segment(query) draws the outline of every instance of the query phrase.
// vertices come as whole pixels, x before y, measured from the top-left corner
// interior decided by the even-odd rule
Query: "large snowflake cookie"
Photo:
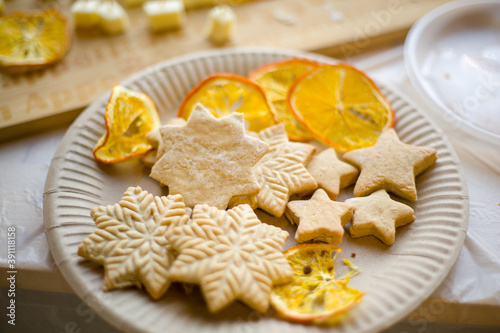
[[[415,146],[402,143],[399,139],[394,129],[388,129],[383,132],[374,146],[353,150],[344,154],[342,158],[362,169],[354,189],[354,195],[358,197],[367,195],[380,189],[384,189],[405,199],[413,201],[417,201],[417,192],[415,182],[415,177],[433,165],[437,158],[437,153],[435,149],[426,147]]]
[[[129,187],[118,204],[98,207],[91,210],[91,216],[95,221],[97,229],[82,242],[78,249],[78,255],[104,266],[105,273],[104,280],[104,290],[133,286],[144,287],[154,300],[160,298],[168,288],[171,282],[169,275],[169,268],[174,258],[170,251],[170,245],[164,236],[170,228],[176,225],[183,225],[189,220],[182,197],[178,195],[172,195],[159,197],[152,195],[138,187]]]
[[[314,146],[302,143],[289,142],[286,130],[284,124],[278,124],[263,130],[259,133],[259,138],[270,145],[270,150],[258,161],[253,170],[261,186],[261,190],[254,198],[248,197],[234,197],[230,203],[230,207],[237,204],[246,203],[251,205],[255,208],[260,208],[272,215],[278,217],[282,216],[291,195],[306,192],[311,192],[317,188],[317,183],[305,168],[305,164],[310,160],[316,150]]]
[[[163,184],[169,186],[169,194],[181,194],[187,206],[192,207],[197,204],[207,204],[222,209],[227,208],[228,202],[233,196],[252,195],[257,194],[261,188],[252,170],[254,165],[269,149],[269,145],[257,139],[245,134],[243,113],[236,113],[217,119],[205,108],[198,103],[184,126],[165,126],[160,129],[163,153],[158,162],[154,164],[151,173],[151,177]]]
[[[293,272],[288,262],[282,252],[282,247],[289,234],[281,229],[261,222],[250,206],[243,204],[226,211],[206,205],[196,205],[193,210],[192,219],[188,224],[174,228],[167,233],[166,237],[178,254],[170,270],[171,279],[183,282],[200,284],[210,312],[217,312],[233,301],[238,299],[257,310],[263,312],[268,309],[270,301],[270,293],[272,285],[288,282],[293,278]]]

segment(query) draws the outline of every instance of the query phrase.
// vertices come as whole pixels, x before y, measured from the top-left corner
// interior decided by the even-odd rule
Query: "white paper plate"
[[[500,145],[500,7],[500,1],[483,1],[457,1],[440,7],[420,19],[411,29],[405,42],[405,63],[410,79],[419,93],[429,106],[448,123],[490,143]]]
[[[353,240],[346,234],[342,243],[343,257],[351,258],[351,253],[357,253],[353,259],[364,271],[350,281],[352,286],[367,293],[362,302],[351,311],[351,316],[340,326],[325,329],[286,322],[272,317],[272,313],[260,314],[237,302],[217,315],[209,315],[198,289],[187,295],[180,285],[174,284],[160,301],[154,302],[143,292],[133,289],[102,292],[103,269],[77,256],[77,248],[81,241],[95,229],[95,224],[89,216],[90,209],[99,205],[113,204],[119,200],[127,187],[139,185],[157,195],[164,194],[158,183],[148,178],[148,170],[135,160],[109,166],[96,163],[92,156],[92,150],[96,142],[104,132],[103,115],[109,91],[85,110],[69,129],[52,162],[46,184],[44,198],[44,220],[47,238],[55,261],[68,282],[85,302],[110,323],[124,331],[141,332],[272,332],[373,332],[390,326],[405,316],[429,296],[444,278],[456,259],[464,239],[468,223],[468,201],[467,190],[458,160],[452,148],[441,132],[418,110],[391,90],[383,89],[394,108],[398,120],[396,128],[402,140],[407,143],[433,147],[438,151],[439,158],[435,166],[417,178],[419,201],[414,204],[416,219],[412,224],[398,229],[395,243],[390,248],[371,236]],[[236,49],[195,54],[165,62],[141,72],[123,83],[128,87],[146,92],[153,98],[164,121],[175,116],[176,110],[185,94],[202,79],[211,73],[226,72],[246,75],[253,69],[267,63],[293,57],[303,57],[325,62],[334,62],[329,58],[310,54],[279,50],[246,50]],[[263,220],[293,231],[285,219],[274,219],[259,211]],[[294,244],[293,233],[286,246]],[[352,187],[342,197],[348,197]],[[346,269],[338,264],[339,270]]]

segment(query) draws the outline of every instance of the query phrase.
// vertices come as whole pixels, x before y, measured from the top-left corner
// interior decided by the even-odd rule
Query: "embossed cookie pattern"
[[[169,268],[174,258],[170,251],[170,245],[164,236],[173,225],[183,225],[189,220],[182,197],[178,195],[170,195],[166,197],[155,197],[139,187],[129,187],[120,202],[114,205],[102,206],[92,209],[91,216],[96,223],[97,229],[82,242],[78,249],[78,255],[104,266],[104,290],[133,286],[144,287],[153,299],[158,299],[163,295],[170,285]]]
[[[240,205],[227,211],[222,210],[206,205],[196,205],[193,210],[192,219],[188,224],[172,229],[165,236],[179,254],[172,266],[170,272],[172,279],[183,282],[200,284],[201,288],[210,311],[217,312],[232,302],[237,299],[257,310],[263,312],[268,310],[270,293],[272,285],[286,282],[292,279],[294,273],[282,252],[282,247],[289,233],[279,228],[263,223],[259,220],[250,206],[246,205]]]

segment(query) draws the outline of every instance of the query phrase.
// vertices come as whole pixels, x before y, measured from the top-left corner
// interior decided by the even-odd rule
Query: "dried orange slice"
[[[177,116],[187,120],[196,104],[200,103],[204,106],[216,117],[220,117],[228,115],[233,112],[238,112],[243,113],[248,130],[257,132],[275,124],[276,122],[270,106],[263,91],[258,85],[244,77],[228,74],[216,74],[208,77],[202,81],[186,95],[179,109]]]
[[[289,91],[287,99],[290,108],[295,115],[319,140],[341,152],[342,152],[374,145],[383,129],[394,126],[395,118],[393,110],[374,82],[362,72],[348,65],[342,64],[335,65],[323,65],[304,74],[295,81]]]
[[[284,123],[290,140],[297,141],[309,141],[315,138],[306,127],[299,121],[295,117],[289,108],[286,100],[288,91],[295,79],[305,72],[318,67],[319,63],[304,59],[291,59],[289,60],[272,63],[259,68],[250,74],[249,79],[254,82],[260,85],[266,94],[266,96],[273,109],[272,109],[278,122]]]
[[[339,280],[335,279],[335,269],[334,262],[336,255],[342,251],[338,246],[330,244],[315,243],[311,244],[302,244],[289,248],[284,253],[294,272],[294,276],[291,282],[274,286],[271,293],[271,303],[278,313],[288,319],[299,322],[332,323],[334,318],[343,314],[349,309],[360,302],[363,293],[347,286],[350,278],[359,273],[359,269],[348,261],[344,261],[352,270]]]
[[[40,69],[56,62],[64,56],[70,44],[71,36],[68,21],[57,9],[52,8],[44,11],[31,13],[17,12],[0,18],[0,66],[11,72],[22,72]]]
[[[151,131],[157,128],[161,125],[158,113],[154,104],[150,97],[142,92],[137,92],[118,85],[114,86],[109,100],[106,106],[105,117],[106,134],[99,140],[93,152],[95,159],[104,163],[114,163],[145,154],[153,148],[146,140],[146,134]]]

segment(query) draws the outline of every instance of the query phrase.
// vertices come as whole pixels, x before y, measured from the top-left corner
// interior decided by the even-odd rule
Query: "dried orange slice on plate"
[[[31,13],[17,12],[6,16],[0,17],[0,67],[11,72],[22,72],[40,69],[56,62],[64,56],[69,47],[71,36],[69,25],[67,19],[56,9],[52,8],[44,11]]]
[[[307,323],[333,323],[335,318],[343,314],[360,301],[363,295],[362,291],[346,286],[350,278],[360,272],[358,268],[347,261],[346,263],[353,269],[340,279],[336,280],[334,262],[336,255],[342,251],[338,246],[330,244],[313,243],[311,244],[302,244],[289,248],[284,253],[294,272],[294,276],[291,282],[273,286],[271,294],[271,303],[278,313],[289,320]]]
[[[394,111],[374,82],[362,72],[349,65],[338,64],[336,65],[323,65],[304,74],[293,83],[289,91],[287,99],[290,108],[298,120],[302,122],[315,136],[319,140],[341,152],[370,146],[374,144],[383,130],[394,125],[395,121]]]
[[[105,117],[106,134],[102,136],[96,145],[93,154],[96,160],[105,163],[116,163],[134,157],[143,155],[154,148],[146,141],[146,134],[161,125],[158,113],[154,103],[149,96],[141,92],[134,91],[121,86],[115,85],[112,90],[111,96],[106,106]]]
[[[270,106],[263,91],[258,85],[244,77],[228,74],[214,74],[203,80],[187,94],[180,106],[177,116],[187,120],[196,104],[200,103],[204,106],[216,117],[226,116],[233,112],[238,112],[243,113],[248,130],[257,132],[275,124],[276,122]]]
[[[286,129],[290,140],[295,141],[309,141],[315,138],[306,127],[299,121],[295,117],[289,108],[287,101],[287,94],[291,85],[301,74],[314,68],[320,67],[318,63],[304,59],[291,59],[283,61],[272,63],[261,67],[252,72],[249,77],[250,80],[260,85],[264,91],[268,100],[272,107],[277,121],[285,124]]]

